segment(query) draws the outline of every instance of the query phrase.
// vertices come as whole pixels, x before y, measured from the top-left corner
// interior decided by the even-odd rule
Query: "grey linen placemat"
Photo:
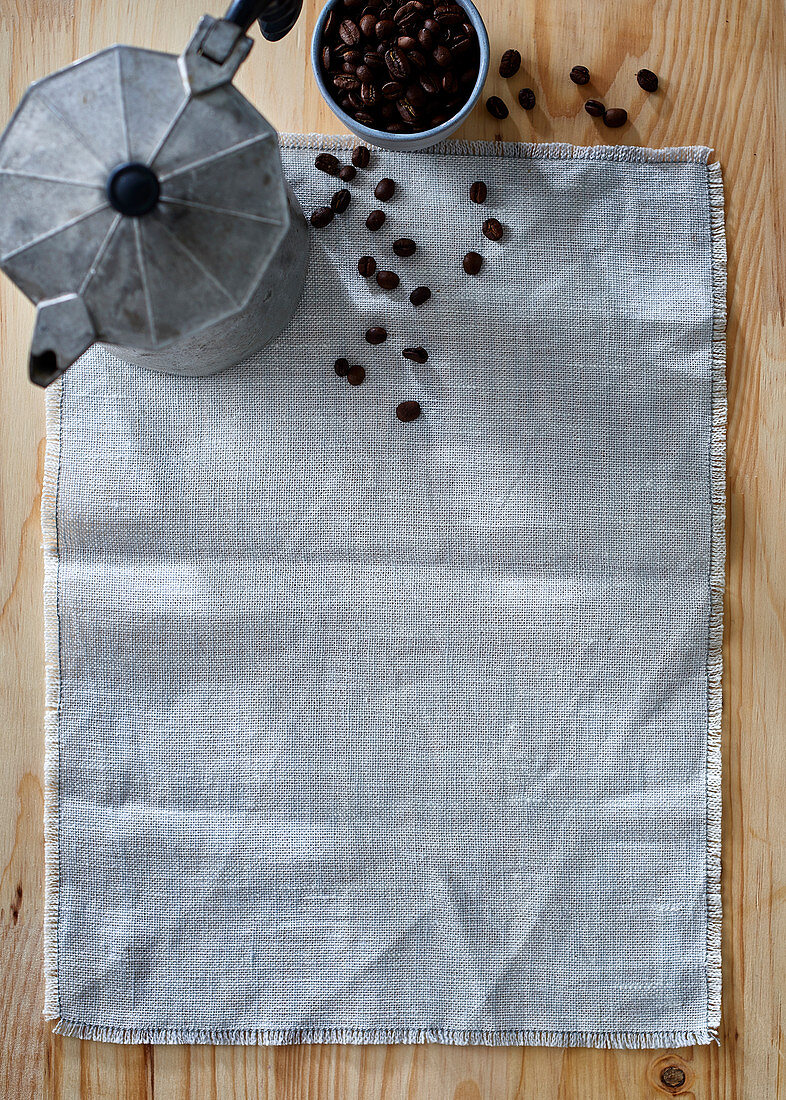
[[[46,1013],[61,1034],[124,1042],[421,1042],[666,1047],[711,1041],[720,1015],[720,698],[724,528],[724,360],[725,256],[721,175],[704,150],[455,145],[405,157],[379,152],[353,183],[350,211],[313,236],[308,283],[296,317],[273,346],[237,368],[207,380],[157,376],[93,352],[50,389],[44,503],[48,685],[46,788]],[[316,148],[349,151],[338,139],[288,138],[283,153],[286,174],[308,212],[335,188],[312,167]],[[386,174],[399,184],[383,231],[365,229],[374,181]],[[357,276],[357,258],[367,251],[403,276],[392,295]],[[339,354],[367,366],[366,385],[353,389],[331,369]],[[393,415],[397,401],[415,398],[422,418],[404,425]],[[394,237],[413,236],[420,251],[404,261],[390,252]],[[486,241],[479,224],[494,215],[507,226],[501,243]],[[486,258],[478,278],[465,276],[460,259],[471,248]],[[477,208],[466,198],[473,179],[488,181],[489,203]],[[431,355],[423,367],[403,360],[400,348],[422,343]],[[388,342],[372,349],[362,335],[375,322],[388,326]],[[407,295],[423,282],[435,296],[416,311]]]

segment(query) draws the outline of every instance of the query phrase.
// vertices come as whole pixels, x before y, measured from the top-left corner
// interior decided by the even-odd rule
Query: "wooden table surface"
[[[493,44],[489,89],[512,101],[517,88],[529,84],[538,96],[537,110],[525,114],[514,103],[510,119],[497,123],[480,108],[458,136],[597,144],[712,145],[725,171],[729,257],[729,548],[724,687],[724,975],[722,1045],[669,1052],[495,1048],[306,1046],[283,1048],[118,1046],[54,1037],[42,1018],[43,740],[42,560],[39,515],[44,447],[43,395],[24,378],[34,310],[4,277],[0,285],[2,364],[0,375],[0,708],[3,766],[0,770],[0,1098],[230,1100],[632,1100],[675,1095],[658,1083],[662,1067],[676,1062],[688,1075],[680,1094],[707,1100],[766,1100],[786,1094],[781,1013],[786,937],[784,909],[786,634],[786,250],[786,9],[776,0],[478,0]],[[4,124],[30,81],[115,40],[179,53],[203,8],[193,0],[0,0],[0,124]],[[279,130],[336,132],[340,127],[318,96],[308,65],[308,42],[319,5],[308,0],[297,28],[282,44],[257,43],[238,83]],[[594,94],[629,111],[631,123],[623,130],[608,130],[581,110],[583,96],[566,77],[576,62],[591,68]],[[500,53],[514,45],[525,58],[520,75],[507,83],[495,74]],[[643,65],[661,74],[661,92],[649,97],[638,89],[633,74]]]

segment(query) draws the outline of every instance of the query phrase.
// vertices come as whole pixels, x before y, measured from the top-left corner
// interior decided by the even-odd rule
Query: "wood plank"
[[[511,119],[499,123],[477,110],[459,137],[664,145],[699,143],[714,145],[725,172],[729,248],[729,533],[724,736],[724,997],[722,1046],[670,1052],[417,1047],[130,1048],[55,1038],[41,1018],[42,825],[42,575],[38,521],[43,455],[43,397],[23,380],[33,310],[5,279],[0,284],[3,362],[0,374],[0,722],[6,762],[0,776],[0,1097],[87,1100],[153,1097],[181,1100],[632,1100],[670,1095],[658,1082],[662,1066],[677,1061],[688,1075],[682,1094],[706,1100],[770,1100],[785,1094],[781,1062],[786,878],[783,838],[786,828],[785,650],[786,324],[786,187],[780,161],[786,149],[786,17],[780,0],[529,0],[525,4],[480,0],[496,59],[510,45],[522,50],[523,71],[509,83],[493,74],[487,88],[512,103]],[[184,0],[9,0],[0,10],[0,121],[3,125],[30,80],[115,40],[179,52],[202,8]],[[319,5],[309,0],[296,31],[279,45],[258,42],[240,77],[240,87],[280,129],[333,132],[341,130],[317,93],[308,69],[307,46]],[[594,94],[631,112],[630,126],[611,132],[581,111],[582,96],[566,77],[576,62],[591,68]],[[643,63],[660,74],[662,91],[650,98],[635,85],[634,73]],[[535,89],[539,106],[528,115],[512,104],[515,91],[526,84]]]

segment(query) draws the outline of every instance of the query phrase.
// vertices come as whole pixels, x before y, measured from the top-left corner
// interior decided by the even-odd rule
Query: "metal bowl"
[[[478,77],[466,102],[455,115],[433,128],[415,133],[393,134],[370,128],[358,122],[344,111],[333,97],[324,80],[320,58],[323,27],[336,0],[328,0],[320,14],[314,30],[311,46],[311,59],[314,76],[320,92],[332,111],[345,127],[364,142],[393,151],[413,151],[426,148],[450,136],[467,118],[480,98],[488,72],[490,51],[487,31],[480,15],[471,0],[456,0],[466,13],[477,35],[479,51],[479,66]]]

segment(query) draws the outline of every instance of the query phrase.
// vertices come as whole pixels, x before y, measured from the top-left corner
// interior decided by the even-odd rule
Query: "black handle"
[[[245,34],[256,19],[262,34],[268,41],[279,41],[294,27],[302,8],[302,0],[233,0],[223,19],[240,27]]]

